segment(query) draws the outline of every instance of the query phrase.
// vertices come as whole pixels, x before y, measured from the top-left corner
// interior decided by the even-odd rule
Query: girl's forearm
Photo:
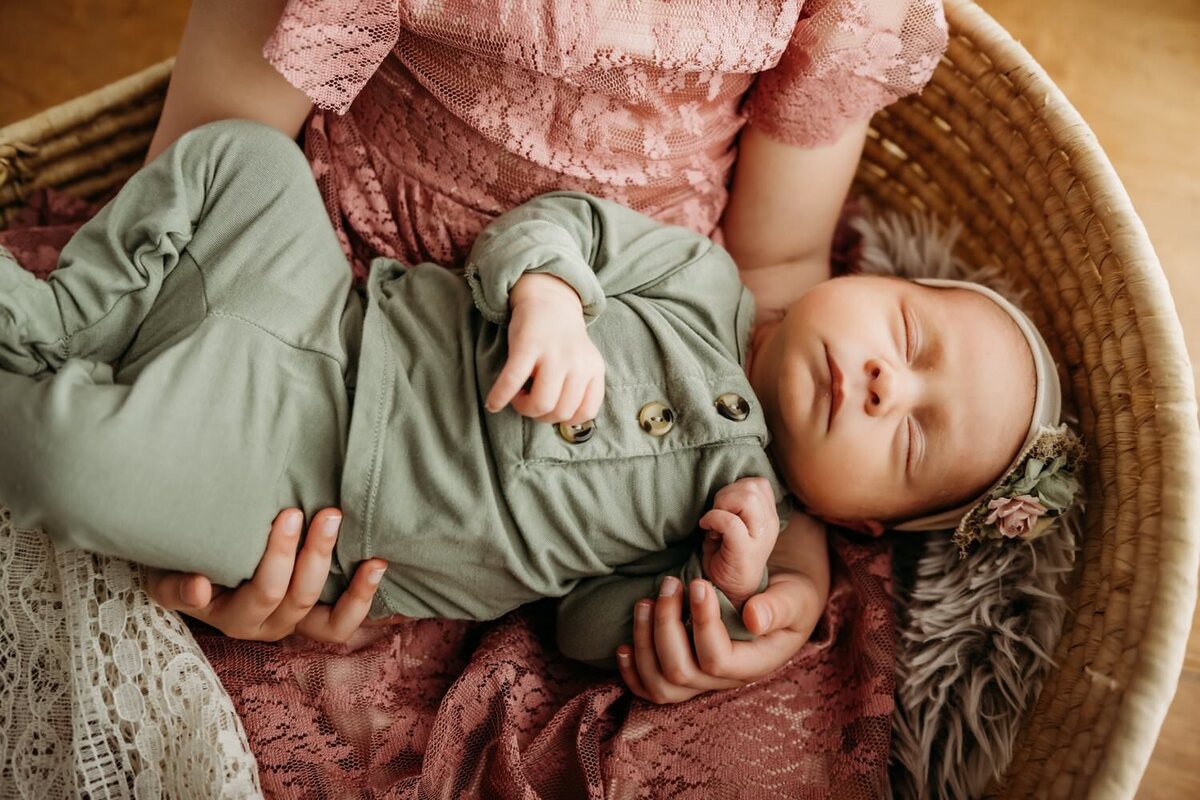
[[[864,145],[868,120],[851,123],[834,143],[805,149],[776,141],[749,125],[741,133],[732,191],[721,225],[725,246],[743,272],[792,264],[805,280],[812,278],[802,273],[824,270],[826,278],[833,234]]]
[[[286,81],[262,55],[262,49],[279,18],[285,4],[284,0],[268,0],[247,3],[242,0],[196,0],[192,6],[182,39],[161,116],[146,157],[148,163],[186,132],[205,123],[221,119],[242,118],[266,123],[295,138],[312,106],[308,97]]]

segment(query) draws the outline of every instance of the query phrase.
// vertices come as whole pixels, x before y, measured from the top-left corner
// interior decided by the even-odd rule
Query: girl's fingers
[[[695,586],[708,582],[694,581],[692,598],[693,632],[698,659],[705,673],[720,676],[739,685],[764,677],[794,655],[807,637],[807,633],[793,630],[775,630],[767,634],[757,636],[753,641],[732,641],[720,616],[719,605],[711,586],[705,586],[702,594]]]
[[[627,687],[634,695],[650,702],[655,702],[643,684],[635,666],[633,651],[628,645],[622,645],[616,652],[618,671]]]
[[[232,629],[242,632],[257,628],[270,617],[286,596],[296,558],[296,551],[304,516],[298,509],[287,509],[278,514],[272,525],[265,552],[251,580],[234,590],[224,592],[215,599],[206,621],[229,635],[239,636]]]
[[[316,605],[329,574],[333,552],[342,518],[339,509],[327,508],[320,511],[314,516],[303,545],[296,560],[285,599],[272,615],[270,623],[278,622],[290,629]]]
[[[808,617],[815,623],[818,613],[804,613],[815,608],[818,601],[815,587],[807,580],[788,580],[786,575],[770,582],[763,592],[749,598],[743,607],[743,618],[752,633],[761,635],[798,625]]]
[[[504,367],[492,387],[485,401],[485,407],[492,412],[498,411],[508,405],[521,390],[530,376],[536,361],[536,355],[530,350],[510,351]]]
[[[353,577],[349,586],[333,606],[317,606],[297,624],[296,631],[310,638],[320,641],[341,643],[347,641],[366,620],[370,610],[374,596],[388,564],[381,559],[371,559],[360,564]]]
[[[712,585],[706,580],[694,580],[689,587],[689,597],[692,616],[692,630],[699,667],[706,674],[722,678],[734,678],[739,677],[729,673],[732,650],[732,641],[721,617],[719,603]]]
[[[660,669],[665,680],[671,684],[702,689],[710,688],[704,683],[682,620],[683,594],[684,590],[680,581],[673,577],[665,577],[661,584],[659,597],[654,606],[654,647]]]
[[[203,619],[199,614],[207,612],[207,608],[213,599],[214,591],[212,584],[204,575],[175,572],[167,572],[155,569],[148,569],[145,590],[158,604],[169,610],[181,611],[195,617]]]
[[[648,600],[641,600],[634,606],[633,657],[642,685],[648,693],[648,698],[655,702],[664,702],[667,683],[663,677],[655,650],[654,635],[651,623],[654,603]]]

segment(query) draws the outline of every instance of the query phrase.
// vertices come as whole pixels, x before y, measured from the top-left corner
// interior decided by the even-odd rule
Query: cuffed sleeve
[[[538,197],[499,217],[480,234],[470,252],[465,272],[477,306],[484,318],[501,325],[509,320],[509,294],[519,278],[527,272],[549,273],[569,284],[580,295],[586,320],[591,321],[603,312],[606,297],[644,293],[708,255],[719,251],[709,239],[686,229],[663,225],[646,216],[615,203],[579,193],[555,192]],[[729,260],[730,294],[736,297],[741,285],[737,283],[736,268]],[[717,293],[726,287],[710,286],[696,289]]]

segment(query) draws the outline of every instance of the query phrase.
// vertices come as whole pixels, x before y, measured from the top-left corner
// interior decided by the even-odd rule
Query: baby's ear
[[[873,537],[879,537],[884,533],[885,529],[884,525],[878,520],[846,520],[827,517],[821,518],[829,524],[845,528],[863,534]]]

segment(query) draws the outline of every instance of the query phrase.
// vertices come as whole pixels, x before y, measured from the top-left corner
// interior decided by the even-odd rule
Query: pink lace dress
[[[305,143],[331,216],[358,271],[376,254],[455,265],[490,217],[547,189],[572,187],[615,199],[669,222],[711,233],[723,212],[738,130],[748,122],[787,144],[812,145],[832,140],[851,119],[861,118],[927,82],[947,37],[938,0],[291,0],[265,50],[270,61],[319,105],[306,128]],[[197,636],[239,709],[269,797],[729,798],[866,798],[886,795],[894,685],[889,544],[832,536],[833,585],[825,615],[809,643],[787,664],[751,686],[660,708],[633,698],[614,677],[565,660],[554,648],[551,603],[533,604],[489,626],[430,620],[362,631],[350,646],[320,646],[296,638],[276,646],[234,641],[197,626]],[[85,209],[33,207],[23,229],[0,236],[27,267],[44,274]]]
[[[291,0],[264,51],[271,63],[318,105],[305,133],[305,144],[333,220],[359,271],[373,255],[459,265],[476,234],[497,214],[550,189],[577,189],[610,198],[668,222],[711,234],[724,210],[737,133],[747,121],[783,142],[806,146],[832,141],[848,121],[862,118],[925,85],[946,43],[946,30],[940,0],[318,0]]]

